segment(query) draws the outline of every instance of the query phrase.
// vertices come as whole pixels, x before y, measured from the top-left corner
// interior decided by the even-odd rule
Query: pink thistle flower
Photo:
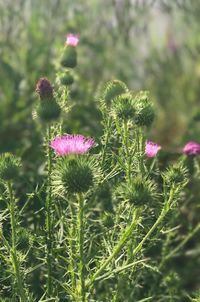
[[[84,154],[86,153],[94,146],[95,142],[92,138],[87,138],[82,135],[66,135],[58,137],[51,141],[50,146],[55,151],[57,155],[62,156],[73,154]]]
[[[68,33],[66,40],[65,45],[75,47],[78,45],[79,41],[79,36],[75,34],[70,33],[69,35]]]
[[[145,152],[146,156],[150,158],[154,158],[157,154],[157,153],[161,148],[161,146],[151,141],[146,141]]]
[[[183,153],[187,154],[185,155],[194,156],[200,154],[200,144],[196,143],[198,142],[193,141],[189,141],[184,147],[183,149]]]

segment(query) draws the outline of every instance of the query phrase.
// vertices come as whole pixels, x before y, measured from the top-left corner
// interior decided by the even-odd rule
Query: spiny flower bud
[[[135,101],[136,110],[135,119],[135,124],[139,126],[145,126],[149,127],[153,123],[155,115],[152,104],[149,99],[149,95],[148,92],[144,91],[142,91],[136,96]]]
[[[127,120],[135,118],[134,117],[135,111],[133,99],[132,95],[128,93],[124,93],[117,97],[113,100],[113,111],[115,116],[123,120]]]
[[[18,175],[20,164],[20,160],[13,155],[9,153],[5,153],[0,156],[0,178],[4,180],[5,181],[9,181],[16,178]]]
[[[48,100],[53,98],[53,88],[50,82],[47,78],[43,77],[44,78],[40,78],[36,85],[36,91],[39,95],[41,100],[45,100],[48,99]]]
[[[121,185],[118,189],[119,194],[122,198],[127,200],[132,204],[139,206],[150,202],[157,198],[157,192],[155,183],[150,180],[144,178],[140,176],[138,176],[133,178],[130,184],[125,183]]]
[[[128,91],[128,89],[126,85],[122,82],[118,80],[114,80],[109,82],[105,85],[105,87],[102,96],[103,99],[107,102],[109,102],[118,96]]]
[[[183,184],[187,182],[187,178],[188,172],[186,168],[181,164],[176,164],[172,166],[168,168],[168,169],[164,174],[163,172],[163,177],[167,185],[171,186],[172,184],[177,185]]]
[[[72,46],[68,46],[70,45],[66,46],[65,46],[61,59],[60,63],[62,67],[67,68],[72,68],[76,67],[77,63],[77,55],[76,48]]]
[[[65,86],[67,86],[73,84],[74,80],[74,79],[71,73],[69,72],[71,71],[67,71],[61,75],[60,78],[60,83]]]
[[[40,119],[46,122],[56,119],[60,116],[61,110],[60,106],[59,106],[54,98],[53,93],[53,88],[50,82],[47,78],[41,78],[38,82],[36,86],[36,90],[38,93],[40,97],[41,101],[37,109],[37,113]]]
[[[38,107],[37,112],[38,115],[41,120],[45,122],[48,122],[59,118],[61,112],[61,108],[60,107],[54,99],[53,99],[46,102],[41,102]]]
[[[70,160],[65,158],[62,163],[62,165],[61,176],[63,185],[68,192],[71,193],[82,193],[87,192],[92,185],[93,183],[93,174],[91,169],[87,161],[87,158],[86,160],[82,159],[70,159]]]

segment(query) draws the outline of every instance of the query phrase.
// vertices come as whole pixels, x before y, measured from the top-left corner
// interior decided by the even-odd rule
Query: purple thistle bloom
[[[198,143],[194,141],[191,141],[189,142],[185,145],[183,149],[183,153],[187,154],[185,155],[194,156],[200,154],[200,144],[198,144]]]
[[[79,36],[75,34],[70,33],[70,34],[67,35],[65,45],[72,46],[72,47],[76,47],[78,45],[79,41]]]
[[[146,156],[150,158],[154,158],[157,154],[157,153],[161,148],[161,146],[151,141],[146,141],[145,152]]]
[[[95,142],[92,138],[87,138],[82,135],[66,135],[58,137],[51,141],[50,147],[55,151],[58,156],[63,156],[73,154],[84,154],[86,153],[94,146]]]

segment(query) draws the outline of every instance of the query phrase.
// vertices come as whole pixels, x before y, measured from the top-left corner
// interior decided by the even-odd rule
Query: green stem
[[[163,209],[160,214],[157,220],[156,221],[144,237],[133,251],[132,253],[132,257],[133,257],[142,249],[143,245],[145,242],[150,236],[156,228],[161,222],[165,216],[168,211],[167,211],[164,209]]]
[[[114,249],[113,253],[112,253],[102,265],[97,272],[93,275],[91,279],[86,286],[90,286],[107,266],[112,260],[120,251],[122,247],[123,247],[133,230],[137,221],[136,218],[136,214],[134,213],[135,214],[133,218],[133,220],[131,224],[126,230],[124,234],[119,242]],[[136,255],[142,248],[145,242],[150,236],[156,228],[161,222],[164,218],[168,212],[173,199],[174,193],[174,188],[172,188],[168,199],[165,203],[163,208],[159,216],[156,221],[150,229],[145,236],[133,251],[132,256],[132,257]]]
[[[79,251],[79,255],[80,259],[79,266],[80,286],[81,286],[80,291],[81,301],[84,302],[85,302],[85,270],[84,251],[84,201],[82,193],[78,194],[78,207],[79,205],[78,214],[78,237]]]
[[[144,139],[143,134],[140,128],[138,131],[138,148],[140,155],[139,162],[140,170],[142,174],[142,175],[146,175],[146,173],[144,163]]]
[[[153,170],[157,161],[157,158],[156,157],[154,158],[153,159],[149,169],[147,173],[149,174],[146,176],[149,176]]]
[[[16,245],[16,229],[15,212],[15,202],[13,193],[12,186],[11,182],[8,182],[8,189],[10,201],[10,214],[11,230],[12,244],[12,248],[15,249]]]
[[[47,174],[48,172],[47,181],[47,188],[46,209],[46,219],[47,239],[47,271],[48,269],[47,276],[47,292],[49,297],[51,297],[52,293],[52,219],[51,215],[52,209],[52,186],[51,182],[52,164],[52,154],[49,145],[51,138],[51,127],[52,126],[48,125],[47,132]]]
[[[74,243],[75,233],[75,216],[74,212],[73,205],[71,205],[71,218],[72,222],[70,227],[69,225],[69,243],[70,261],[70,267],[71,279],[72,285],[71,283],[72,291],[73,291],[75,287],[75,265],[74,261],[75,249]]]
[[[141,241],[133,251],[132,256],[132,257],[134,256],[142,249],[143,245],[145,242],[150,236],[157,227],[161,222],[164,218],[170,209],[170,206],[172,202],[174,195],[174,187],[172,187],[168,200],[166,200],[163,208],[159,216],[153,225],[149,230],[147,233]]]
[[[88,287],[95,282],[96,278],[102,273],[109,264],[121,250],[122,248],[125,244],[129,238],[132,233],[132,232],[135,227],[137,223],[137,211],[135,211],[133,216],[132,223],[126,229],[122,237],[118,243],[114,248],[113,252],[112,253],[96,272],[92,277],[90,281],[88,282],[87,287]]]
[[[131,160],[129,152],[129,146],[128,129],[128,125],[127,121],[124,121],[124,144],[126,156],[126,160],[127,164],[126,171],[127,182],[130,183],[131,179]]]
[[[109,140],[111,131],[111,118],[109,118],[107,122],[106,132],[105,139],[105,143],[102,153],[102,167],[103,167],[106,157],[106,153]]]
[[[17,284],[18,294],[20,298],[21,302],[26,302],[27,300],[26,294],[24,289],[22,281],[23,279],[20,272],[20,267],[18,258],[17,253],[16,245],[17,239],[17,232],[16,234],[17,226],[15,214],[15,200],[13,192],[12,185],[10,181],[9,180],[7,184],[10,202],[9,206],[10,210],[10,218],[11,228],[12,246],[10,252],[11,255],[14,272],[16,279]]]
[[[22,302],[26,302],[28,301],[28,297],[27,299],[24,288],[22,282],[22,277],[20,271],[19,263],[18,258],[16,252],[17,251],[12,249],[11,253],[13,265],[14,271],[17,281],[18,293],[20,297],[21,301]]]

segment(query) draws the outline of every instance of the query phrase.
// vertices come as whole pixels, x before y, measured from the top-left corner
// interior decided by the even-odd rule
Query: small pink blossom
[[[87,138],[82,135],[66,135],[58,137],[51,141],[50,146],[55,151],[57,155],[61,156],[73,154],[84,154],[86,153],[94,146],[95,142],[92,138]]]
[[[198,143],[194,141],[191,141],[189,142],[185,145],[183,149],[183,153],[187,154],[185,155],[194,156],[200,154],[200,144],[198,144]]]
[[[145,148],[145,152],[146,156],[150,158],[154,158],[157,154],[157,153],[161,148],[161,146],[151,141],[147,141],[146,144]]]
[[[79,41],[79,36],[75,34],[70,33],[70,34],[67,35],[65,45],[72,46],[72,47],[76,47],[78,45]]]

